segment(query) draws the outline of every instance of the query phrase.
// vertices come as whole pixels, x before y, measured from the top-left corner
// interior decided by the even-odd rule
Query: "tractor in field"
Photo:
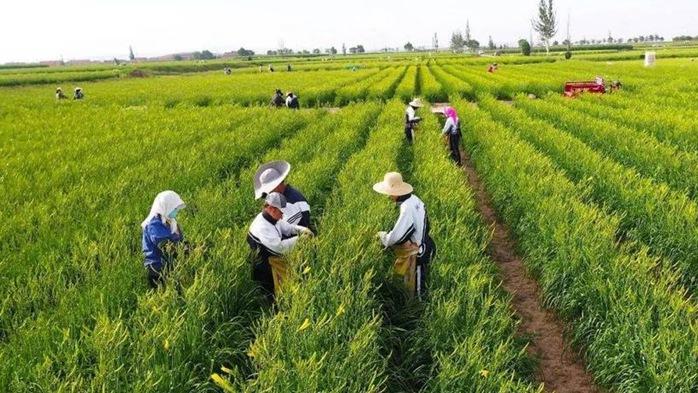
[[[621,89],[622,85],[621,82],[616,80],[612,82],[608,88],[606,87],[606,83],[603,77],[598,76],[592,81],[569,81],[565,83],[564,90],[564,95],[568,97],[575,97],[582,93],[586,92],[596,94],[603,94],[615,91]]]

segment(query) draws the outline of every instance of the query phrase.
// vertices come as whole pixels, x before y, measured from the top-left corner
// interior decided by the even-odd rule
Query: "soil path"
[[[539,300],[539,289],[536,281],[529,276],[524,265],[515,250],[515,244],[507,228],[498,218],[487,193],[468,155],[461,149],[463,160],[463,167],[469,183],[475,194],[478,209],[487,224],[493,231],[493,236],[487,252],[499,267],[504,289],[512,296],[512,306],[521,320],[517,334],[531,338],[531,342],[527,349],[529,353],[538,360],[537,380],[543,383],[546,391],[561,393],[572,392],[576,393],[599,392],[591,377],[579,356],[565,344],[563,325],[554,313],[542,307]]]

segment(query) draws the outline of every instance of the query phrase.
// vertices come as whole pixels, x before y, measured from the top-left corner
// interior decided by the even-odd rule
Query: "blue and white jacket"
[[[180,231],[176,233],[172,233],[170,227],[163,223],[161,217],[158,215],[153,217],[143,230],[142,239],[142,250],[145,258],[144,263],[146,267],[150,265],[157,266],[162,265],[163,261],[163,253],[161,248],[167,241],[177,243],[183,240],[183,236]]]

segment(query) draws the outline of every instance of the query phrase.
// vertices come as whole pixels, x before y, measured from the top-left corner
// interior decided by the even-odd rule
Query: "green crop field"
[[[491,59],[450,55],[368,56],[324,61],[318,58],[277,59],[279,73],[262,72],[246,62],[157,63],[142,67],[138,78],[133,67],[21,68],[0,71],[0,392],[540,392],[547,389],[538,372],[539,360],[529,347],[535,338],[520,332],[527,317],[518,312],[493,251],[493,231],[478,209],[479,193],[464,170],[453,164],[439,134],[444,120],[430,113],[430,104],[449,102],[460,114],[463,148],[502,227],[507,228],[530,276],[538,283],[540,304],[554,313],[563,327],[568,351],[577,355],[596,385],[609,392],[698,392],[698,71],[695,48],[660,51],[655,67],[645,68],[638,52],[592,53],[566,61],[560,56],[501,56],[497,73],[486,72]],[[293,278],[272,308],[265,304],[251,277],[246,233],[262,203],[253,199],[252,177],[261,162],[284,159],[294,167],[288,180],[308,197],[318,234],[288,256]],[[393,255],[384,251],[374,235],[395,222],[396,206],[370,189],[388,171],[400,171],[427,206],[438,253],[431,266],[428,297],[422,301],[409,299],[391,274]],[[144,274],[140,226],[157,192],[175,189],[188,205],[178,217],[192,250],[178,258],[164,288],[150,291]],[[593,79],[597,75],[622,82],[623,90],[611,94],[562,97],[565,81]],[[406,143],[403,130],[405,105],[414,96],[426,102],[414,145]],[[268,104],[275,88],[298,93],[302,110],[273,109]],[[85,90],[85,100],[56,100],[53,93],[59,84],[69,94],[76,85]]]

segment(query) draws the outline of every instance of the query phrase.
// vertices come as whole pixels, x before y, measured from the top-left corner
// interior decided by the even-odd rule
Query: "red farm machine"
[[[569,81],[565,83],[564,90],[564,95],[568,97],[575,97],[582,93],[604,94],[608,92],[612,92],[618,90],[622,87],[620,81],[613,81],[608,89],[602,77],[598,76],[592,81]]]

